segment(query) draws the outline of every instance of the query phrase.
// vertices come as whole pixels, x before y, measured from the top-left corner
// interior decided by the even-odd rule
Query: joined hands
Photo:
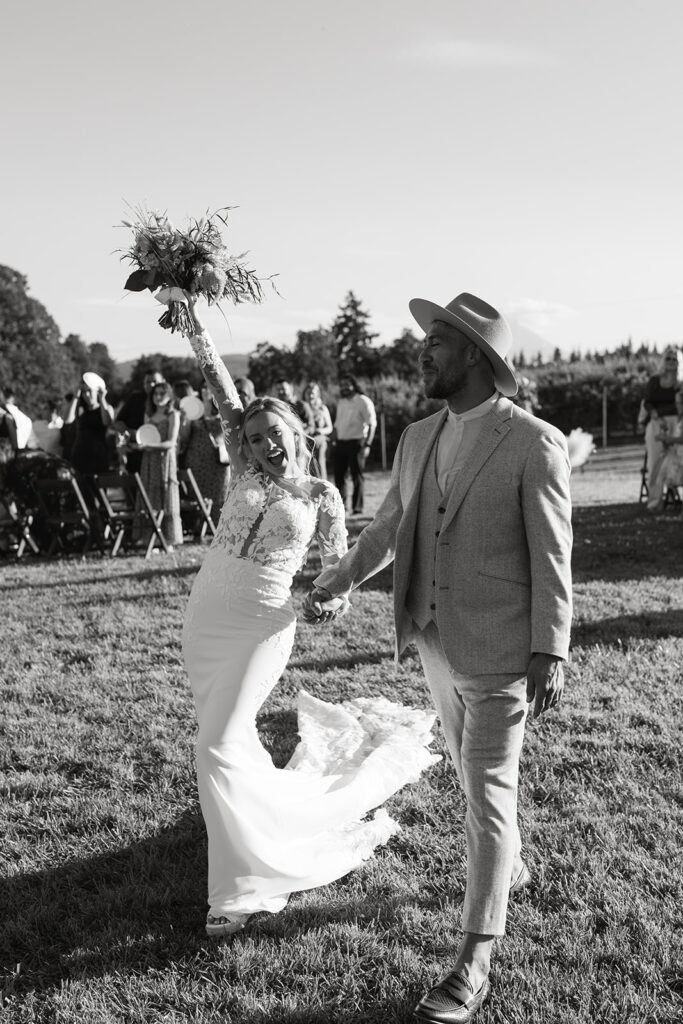
[[[306,623],[320,625],[343,615],[348,611],[350,601],[345,597],[334,597],[326,590],[314,587],[306,597],[303,606],[303,618]]]

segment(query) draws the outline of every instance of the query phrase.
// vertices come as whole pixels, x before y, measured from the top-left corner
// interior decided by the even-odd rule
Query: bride
[[[215,537],[192,587],[183,628],[183,653],[198,716],[197,763],[199,797],[208,835],[208,935],[223,935],[240,930],[254,912],[282,910],[291,893],[329,883],[354,869],[399,828],[382,809],[370,821],[362,818],[438,758],[427,750],[434,714],[398,706],[383,698],[364,698],[330,706],[304,692],[299,695],[299,744],[286,769],[275,768],[256,731],[256,714],[284,670],[292,648],[296,621],[291,595],[292,576],[302,567],[312,544],[317,541],[324,567],[335,564],[347,549],[344,510],[337,488],[307,472],[309,453],[302,424],[288,405],[273,398],[255,399],[244,409],[231,377],[198,318],[194,296],[186,296],[196,331],[189,341],[219,409],[233,474]],[[346,610],[340,600],[328,617]]]

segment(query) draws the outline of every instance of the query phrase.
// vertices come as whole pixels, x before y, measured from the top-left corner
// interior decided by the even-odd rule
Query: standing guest
[[[377,422],[375,409],[371,400],[362,392],[356,379],[348,373],[340,378],[339,384],[341,397],[337,407],[334,428],[333,466],[335,483],[342,497],[342,502],[346,502],[346,479],[349,472],[352,482],[352,515],[363,513],[364,489],[364,473],[366,461],[375,434]]]
[[[514,372],[506,357],[514,342],[508,324],[492,306],[465,292],[444,307],[422,299],[411,300],[410,311],[426,334],[419,360],[426,396],[446,400],[445,409],[407,427],[399,441],[389,490],[373,521],[362,531],[353,549],[335,566],[324,568],[304,606],[309,622],[334,617],[334,604],[394,559],[394,604],[398,653],[414,639],[466,801],[467,876],[462,917],[463,936],[452,970],[418,1003],[415,1018],[429,1024],[469,1021],[487,996],[492,945],[505,931],[508,897],[532,882],[522,855],[517,818],[518,769],[528,703],[534,701],[534,717],[558,705],[563,691],[563,661],[567,658],[571,612],[571,531],[570,472],[565,438],[556,428],[518,408],[510,400],[518,391]]]
[[[111,460],[110,446],[108,440],[108,431],[113,423],[114,412],[107,400],[105,386],[88,386],[84,380],[71,402],[65,421],[65,427],[75,425],[73,444],[69,453],[65,453],[78,473],[88,476],[109,471]]]
[[[234,384],[243,406],[245,408],[257,397],[254,384],[252,380],[245,376],[235,378]]]
[[[643,398],[643,405],[649,418],[645,431],[645,439],[648,480],[648,492],[655,491],[655,483],[665,448],[659,437],[675,425],[676,419],[675,393],[683,380],[683,357],[678,349],[672,346],[665,349],[658,372],[648,380]]]
[[[22,411],[16,404],[14,391],[8,387],[5,391],[5,408],[11,415],[16,425],[17,443],[17,449],[24,449],[31,446],[30,444],[32,437],[33,427],[31,418]]]
[[[663,445],[664,454],[659,461],[659,468],[649,492],[647,506],[650,511],[659,512],[663,510],[665,498],[669,489],[677,489],[683,485],[683,390],[679,389],[676,393],[675,398],[676,415],[672,426],[668,427],[655,437]]]
[[[15,454],[18,448],[17,430],[15,421],[13,416],[7,407],[7,400],[5,392],[0,389],[0,438],[3,442],[3,447],[11,450]]]
[[[323,403],[319,385],[312,381],[305,388],[303,394],[304,401],[308,403],[312,411],[313,423],[312,437],[314,445],[311,464],[311,472],[323,479],[327,479],[327,472],[326,453],[329,440],[333,427],[328,407]]]
[[[201,389],[201,396],[205,407],[201,418],[189,422],[189,434],[182,456],[182,466],[192,471],[202,496],[211,500],[211,517],[217,526],[230,483],[230,463],[227,448],[223,437],[220,417],[208,385],[204,383]]]
[[[157,370],[149,370],[144,374],[142,390],[133,392],[124,400],[117,413],[115,426],[119,433],[134,439],[135,431],[144,424],[151,390],[155,384],[164,382],[163,374]],[[131,473],[140,472],[142,453],[138,448],[124,446],[126,469]]]
[[[172,384],[174,398],[173,402],[174,406],[180,413],[180,422],[178,442],[178,456],[181,458],[189,442],[191,421],[189,420],[182,407],[182,399],[189,397],[196,397],[196,392],[189,380],[181,379]]]
[[[142,452],[140,476],[155,511],[164,510],[161,528],[170,549],[183,543],[179,489],[177,471],[177,447],[180,425],[180,414],[173,404],[174,395],[171,386],[165,382],[157,382],[153,386],[149,396],[149,411],[145,417],[145,422],[155,425],[160,435],[160,442],[138,445]]]
[[[308,402],[298,399],[295,394],[292,384],[283,378],[275,382],[276,396],[282,401],[287,403],[292,409],[303,423],[305,433],[310,437],[314,430],[313,412]]]

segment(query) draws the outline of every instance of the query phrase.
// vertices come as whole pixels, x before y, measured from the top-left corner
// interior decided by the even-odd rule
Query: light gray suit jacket
[[[571,616],[571,503],[569,489],[570,468],[564,436],[557,429],[501,397],[484,420],[474,448],[457,476],[447,501],[437,545],[437,574],[448,586],[437,589],[435,618],[445,652],[455,670],[467,675],[525,672],[532,652],[543,652],[567,659]],[[410,582],[421,483],[427,462],[447,414],[446,409],[411,425],[403,432],[395,457],[389,491],[373,520],[361,533],[356,544],[338,564],[323,571],[314,582],[336,595],[347,593],[394,560],[394,609],[398,657],[414,636],[415,626],[404,605]]]

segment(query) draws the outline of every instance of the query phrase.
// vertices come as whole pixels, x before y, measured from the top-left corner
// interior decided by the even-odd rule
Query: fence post
[[[607,386],[603,384],[602,395],[602,444],[603,448],[606,448],[608,443],[607,416]]]
[[[385,414],[383,408],[380,412],[380,434],[381,452],[382,470],[386,472],[387,466],[386,435]]]

